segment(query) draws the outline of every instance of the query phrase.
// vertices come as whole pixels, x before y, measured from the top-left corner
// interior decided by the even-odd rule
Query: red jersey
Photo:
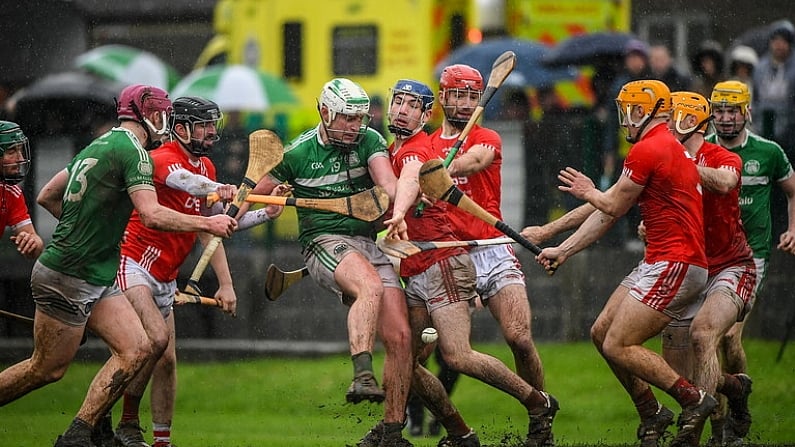
[[[17,185],[9,185],[4,183],[0,183],[0,238],[3,235],[6,227],[11,227],[13,228],[23,226],[32,222],[29,213],[21,188]]]
[[[429,241],[446,241],[457,240],[448,219],[449,211],[454,206],[448,206],[444,201],[437,201],[435,205],[424,209],[423,215],[419,218],[414,217],[415,206],[411,207],[405,217],[408,233],[410,240]],[[404,142],[396,153],[394,142],[389,148],[390,158],[395,175],[399,177],[404,165],[410,162],[417,161],[421,163],[433,158],[438,158],[431,150],[430,138],[425,132],[420,132]],[[423,272],[436,263],[453,255],[467,253],[464,248],[449,248],[424,251],[401,260],[400,267],[400,276],[405,277],[413,276]]]
[[[152,274],[158,281],[167,282],[176,279],[179,267],[190,253],[196,238],[196,232],[163,232],[145,227],[141,221],[138,212],[134,211],[128,224],[122,244],[121,254],[133,259]],[[165,182],[170,173],[179,169],[184,169],[192,173],[204,176],[213,181],[216,181],[216,169],[208,157],[201,157],[197,164],[192,163],[178,141],[171,141],[150,152],[154,165],[154,180],[159,204],[184,214],[199,215],[202,200],[186,192],[168,187]]]
[[[676,262],[683,262],[705,268],[707,264],[705,252],[702,198],[699,174],[692,159],[686,155],[684,147],[671,133],[665,124],[661,123],[654,127],[636,143],[632,146],[625,160],[622,174],[637,184],[645,186],[638,199],[641,216],[646,227],[646,248],[645,261],[650,264],[661,261]]]
[[[469,176],[457,177],[453,178],[454,184],[475,202],[498,219],[503,220],[500,208],[501,202],[501,175],[502,155],[501,138],[496,131],[475,125],[456,154],[456,159],[466,153],[472,146],[482,145],[494,151],[494,158],[491,164],[485,169]],[[505,236],[499,230],[483,221],[474,217],[469,213],[451,205],[449,209],[449,217],[453,228],[457,236],[462,240],[484,239]],[[443,158],[447,156],[457,140],[457,136],[449,137],[442,136],[442,129],[440,128],[431,135],[431,143],[435,154]]]
[[[747,243],[740,216],[739,199],[740,186],[739,181],[737,187],[725,194],[714,193],[704,187],[703,196],[704,227],[705,233],[706,251],[710,276],[731,266],[753,263],[753,256],[750,247]],[[742,170],[742,161],[739,155],[716,144],[704,141],[696,156],[697,165],[712,168],[728,168],[740,179]]]

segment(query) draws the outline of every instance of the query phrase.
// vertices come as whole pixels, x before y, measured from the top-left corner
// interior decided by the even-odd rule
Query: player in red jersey
[[[0,121],[0,155],[2,155],[2,163],[0,174],[0,237],[6,228],[10,226],[12,233],[11,239],[20,254],[29,259],[36,259],[43,250],[43,241],[35,230],[21,189],[18,185],[24,178],[27,173],[30,163],[30,149],[28,140],[17,123],[7,121]]]
[[[672,115],[668,126],[696,161],[703,189],[705,245],[708,265],[708,280],[700,300],[693,304],[682,319],[673,321],[663,332],[663,355],[670,364],[684,376],[693,378],[695,384],[711,394],[719,391],[728,398],[731,430],[741,437],[746,436],[751,421],[747,403],[751,388],[751,379],[745,374],[722,374],[718,352],[720,340],[736,322],[743,321],[753,303],[756,286],[756,270],[751,249],[747,242],[740,218],[739,196],[742,161],[738,155],[716,144],[705,141],[704,134],[711,117],[710,104],[702,95],[692,92],[672,92]],[[712,419],[712,438],[717,442],[723,439],[723,418]]]
[[[532,387],[496,358],[473,350],[469,344],[471,327],[470,307],[477,294],[475,287],[475,268],[466,250],[455,248],[428,251],[401,261],[401,275],[404,279],[413,332],[417,341],[423,328],[432,325],[438,330],[440,351],[446,363],[454,369],[506,392],[518,400],[527,408],[531,421],[527,445],[541,445],[550,435],[551,421],[544,433],[533,430],[535,422],[544,420],[551,402],[556,403],[552,397]],[[398,181],[392,218],[384,222],[388,225],[388,236],[440,241],[456,239],[447,217],[448,209],[443,202],[431,207],[419,218],[413,216],[414,206],[419,198],[419,171],[424,162],[438,156],[431,150],[430,139],[421,129],[430,117],[434,94],[426,85],[410,80],[400,80],[394,87],[389,109],[390,130],[397,136],[395,142],[390,148],[390,156]],[[429,405],[445,404],[432,410],[449,431],[443,443],[459,446],[479,446],[476,434],[464,424],[452,406],[441,382],[418,364],[415,372],[414,387]],[[452,415],[458,419],[452,424]],[[407,234],[403,234],[407,225]]]
[[[134,211],[127,226],[121,249],[121,259],[117,281],[139,315],[149,336],[160,354],[147,364],[125,390],[122,415],[115,433],[115,446],[134,447],[146,447],[139,421],[139,406],[148,382],[152,378],[151,395],[154,447],[170,447],[171,428],[176,390],[176,361],[174,316],[172,311],[179,267],[189,255],[198,237],[204,245],[212,238],[208,233],[179,232],[167,234],[144,226],[138,213]],[[171,209],[190,215],[207,215],[223,213],[220,202],[210,209],[204,207],[203,198],[210,192],[217,192],[223,200],[230,200],[236,192],[236,186],[217,183],[215,166],[208,157],[215,141],[219,139],[218,123],[222,117],[221,111],[214,102],[198,97],[181,97],[174,101],[170,127],[172,140],[151,152],[154,165],[154,182],[160,204]],[[236,297],[224,249],[221,245],[209,261],[218,278],[219,288],[215,295],[226,313],[235,314]],[[248,213],[241,218],[238,229],[245,229],[275,217],[281,212],[281,207],[267,207]],[[108,424],[109,414],[103,423]]]
[[[482,301],[500,325],[504,337],[512,351],[518,375],[537,390],[545,390],[543,367],[532,337],[531,324],[532,318],[523,271],[511,245],[507,244],[472,248],[469,253],[476,267],[477,281],[476,287]],[[449,166],[448,170],[455,184],[474,201],[494,216],[502,221],[501,202],[502,143],[498,132],[475,124]],[[482,76],[477,70],[467,65],[457,64],[446,67],[441,73],[439,99],[445,115],[441,126],[431,136],[434,152],[443,158],[447,156],[477,105],[484,88]],[[448,213],[457,237],[462,240],[483,239],[504,236],[499,230],[456,207],[449,207]]]
[[[560,264],[601,237],[621,215],[637,202],[646,227],[646,256],[614,291],[591,329],[591,336],[596,346],[632,399],[641,419],[638,435],[642,446],[655,446],[673,420],[673,413],[658,402],[651,389],[651,384],[671,395],[682,407],[678,432],[672,446],[697,445],[701,426],[717,404],[717,400],[673,370],[661,356],[643,346],[644,342],[658,334],[673,320],[682,318],[686,309],[697,299],[707,277],[702,208],[699,178],[695,165],[665,125],[671,112],[670,91],[661,81],[641,80],[624,84],[616,100],[621,123],[633,145],[625,161],[622,174],[617,182],[605,192],[599,191],[587,176],[570,167],[560,172],[559,179],[565,184],[558,188],[588,202],[596,208],[572,235],[558,246],[544,249],[536,259],[548,268],[553,260]]]

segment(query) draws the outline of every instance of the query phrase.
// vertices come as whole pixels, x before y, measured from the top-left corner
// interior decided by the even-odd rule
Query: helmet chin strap
[[[639,139],[643,132],[650,122],[655,116],[657,112],[662,105],[664,101],[662,99],[658,99],[652,111],[637,124],[638,131],[635,137],[626,136],[626,141],[630,143],[636,143]],[[630,125],[636,125],[630,120],[631,114],[631,109],[627,111],[627,120]]]
[[[711,116],[702,121],[692,128],[684,130],[680,128],[680,118],[678,117],[676,121],[676,128],[677,132],[683,135],[682,139],[678,140],[683,144],[688,140],[696,133],[698,133],[701,128],[712,120],[714,118]]]

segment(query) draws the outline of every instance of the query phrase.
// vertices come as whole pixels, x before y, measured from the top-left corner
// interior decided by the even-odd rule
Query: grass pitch
[[[352,368],[348,355],[333,355],[315,359],[270,358],[222,363],[182,363],[179,367],[179,384],[172,439],[175,445],[185,447],[298,447],[352,446],[382,416],[382,405],[365,403],[353,405],[344,403],[344,393],[350,382]],[[600,445],[598,446],[634,445],[638,420],[630,400],[590,343],[540,343],[539,348],[545,369],[547,389],[559,399],[561,408],[555,421],[554,430],[558,446]],[[795,445],[795,343],[788,347],[781,362],[775,363],[779,342],[750,340],[746,344],[750,374],[755,381],[750,403],[754,421],[747,441],[761,445]],[[79,407],[91,378],[98,368],[97,363],[75,363],[63,379],[0,409],[0,446],[48,446],[66,428]],[[527,416],[520,404],[505,394],[468,377],[462,377],[452,396],[467,422],[477,431],[484,446],[510,445],[527,432]],[[510,351],[503,344],[486,344],[475,347],[513,365]],[[148,396],[142,404],[142,424],[148,431],[145,437],[152,441]],[[410,438],[416,447],[435,447],[439,438]],[[679,407],[663,392],[654,390],[659,399],[678,413]],[[118,420],[122,405],[116,404],[114,420]],[[380,370],[382,358],[379,353],[374,362]]]

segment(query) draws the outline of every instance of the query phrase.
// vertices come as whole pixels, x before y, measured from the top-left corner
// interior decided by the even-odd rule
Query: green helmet
[[[30,148],[28,140],[17,123],[6,121],[0,121],[0,147],[3,157],[1,181],[6,184],[15,185],[22,181],[27,173],[30,163]],[[6,160],[6,154],[11,151],[18,151],[18,155],[12,160]]]

